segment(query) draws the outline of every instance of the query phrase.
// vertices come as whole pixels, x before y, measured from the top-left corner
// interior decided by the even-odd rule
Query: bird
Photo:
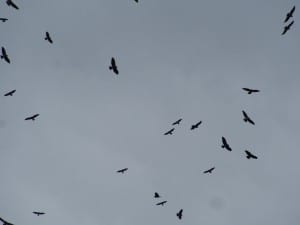
[[[293,13],[295,12],[295,8],[296,8],[294,5],[293,8],[290,10],[291,11],[286,14],[286,19],[285,17],[284,23],[286,23],[292,16],[293,18]]]
[[[129,169],[127,168],[123,168],[125,169],[121,169],[116,172],[118,173],[120,173],[125,174],[123,173]]]
[[[247,156],[246,155],[247,159],[251,159],[251,158],[255,159],[259,158],[257,156],[253,155],[250,151],[246,150],[245,151],[245,152]]]
[[[198,127],[202,122],[203,121],[199,121],[199,122],[193,125],[192,125],[190,129],[193,130],[197,128],[198,128]]]
[[[138,3],[138,0],[135,0],[136,3]]]
[[[176,215],[181,221],[182,217],[183,209],[180,209],[180,210]]]
[[[244,91],[248,92],[248,94],[250,94],[259,92],[261,91],[256,89],[242,88]]]
[[[160,196],[156,191],[154,194],[154,198],[160,198]]]
[[[43,212],[37,212],[36,211],[32,212],[32,213],[38,216],[46,214]]]
[[[167,201],[163,201],[158,203],[155,205],[160,205],[163,206],[166,202],[167,204]]]
[[[51,43],[52,45],[53,41],[48,31],[46,31],[46,37],[44,39],[50,43]]]
[[[286,34],[288,30],[290,30],[291,27],[294,23],[294,21],[293,21],[290,23],[286,26],[285,26],[283,31],[281,35],[282,35]]]
[[[25,118],[25,120],[30,120],[34,121],[35,119],[35,118],[39,116],[39,114],[35,114],[35,115]]]
[[[222,138],[222,146],[220,147],[225,148],[229,151],[233,151],[232,150],[228,143],[227,144],[227,140],[223,137]]]
[[[243,120],[246,122],[248,122],[252,124],[252,125],[256,125],[255,124],[251,118],[249,117],[245,111],[242,111],[244,118]]]
[[[109,68],[110,70],[114,70],[113,71],[117,76],[119,73],[115,60],[115,59],[113,56],[111,59],[111,64]]]
[[[6,18],[0,18],[0,21],[5,22],[9,19]]]
[[[11,6],[17,10],[20,8],[11,0],[7,0],[6,3],[8,6]]]
[[[179,119],[173,123],[172,122],[173,127],[175,125],[179,125],[182,120],[182,118]]]
[[[9,222],[8,222],[0,217],[0,221],[3,222],[3,225],[15,225],[13,224]]]
[[[204,174],[208,173],[212,173],[212,171],[216,168],[214,167],[211,168],[203,172]]]
[[[6,52],[6,50],[3,46],[1,49],[2,55],[0,56],[2,60],[3,59],[8,63],[10,64],[10,60]]]
[[[5,94],[3,95],[5,96],[13,96],[13,95],[16,91],[17,90],[13,90]]]
[[[174,128],[173,128],[168,131],[163,134],[165,135],[172,135],[174,130],[176,129]]]

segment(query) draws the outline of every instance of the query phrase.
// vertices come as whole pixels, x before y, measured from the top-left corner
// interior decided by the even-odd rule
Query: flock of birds
[[[118,76],[119,72],[114,56],[111,59],[111,64],[108,69],[111,70]],[[10,64],[11,61],[6,50],[3,46],[1,49],[1,58],[5,61]],[[229,151],[233,151],[225,137],[221,138],[222,143],[221,147]],[[255,126],[255,123],[248,115],[245,111],[242,111],[243,117],[244,122],[249,123]],[[295,5],[286,15],[284,23],[286,23],[292,18],[296,8]],[[257,159],[259,158],[248,150],[245,150],[246,158],[249,159]],[[11,0],[6,0],[6,4],[14,9],[18,10],[20,8]],[[248,94],[257,93],[261,90],[246,88],[241,88]],[[284,31],[283,29],[282,35],[286,34],[294,23],[294,20],[284,27]],[[47,33],[46,31],[44,39],[53,45],[53,41],[48,31]],[[202,120],[196,123],[191,125],[190,130],[196,129],[202,124]],[[24,119],[26,120],[30,120],[34,121],[40,114],[35,114]],[[183,209],[180,209],[176,214],[177,218],[181,220],[183,215]],[[205,174],[211,174],[215,170],[215,166],[203,172]],[[15,89],[4,94],[4,96],[13,96],[16,91]],[[175,130],[174,126],[173,128],[164,133],[164,135],[172,135]],[[0,221],[5,225],[14,225],[7,221],[0,217]],[[116,171],[118,173],[124,174],[129,168],[124,168]],[[181,118],[176,121],[172,123],[172,126],[180,125],[182,118]],[[32,213],[38,216],[46,214],[43,212],[34,211]],[[168,202],[165,200],[157,203],[156,205],[160,205],[163,206]],[[154,195],[154,199],[162,197],[155,191]],[[0,21],[5,22],[9,19],[6,18],[0,18]],[[134,0],[134,1],[138,3],[138,0]]]

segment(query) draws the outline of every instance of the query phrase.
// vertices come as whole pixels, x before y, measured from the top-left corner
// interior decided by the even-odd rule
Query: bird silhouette
[[[13,96],[13,95],[16,91],[17,90],[13,90],[5,94],[3,95],[5,96]]]
[[[182,217],[183,209],[180,209],[180,210],[176,215],[181,221]]]
[[[173,128],[168,131],[163,134],[165,135],[172,135],[174,130],[176,129],[174,128]]]
[[[156,191],[154,194],[154,198],[160,198],[160,196]]]
[[[228,143],[227,144],[227,140],[223,137],[222,138],[222,146],[220,147],[227,149],[228,151],[232,151],[232,150]]]
[[[182,120],[182,118],[179,119],[173,123],[172,122],[173,127],[175,125],[179,125]]]
[[[203,172],[204,174],[209,173],[211,174],[212,172],[215,168],[216,167],[213,167]]]
[[[37,116],[38,118],[39,114],[35,114],[35,115],[25,118],[25,120],[30,120],[34,121],[36,118]]]
[[[161,205],[162,206],[167,203],[167,201],[163,201],[156,204],[157,205]]]
[[[48,31],[46,31],[46,35],[44,39],[47,41],[52,44],[53,42],[53,41]]]
[[[199,127],[199,126],[202,122],[203,121],[199,121],[199,122],[193,125],[192,125],[190,129],[193,130]]]
[[[12,7],[16,9],[17,10],[20,8],[11,0],[7,0],[6,3],[7,5]]]
[[[256,93],[256,92],[260,92],[260,90],[255,89],[243,88],[241,88],[249,94]]]
[[[124,172],[125,172],[129,169],[127,168],[123,168],[125,169],[121,169],[117,171],[117,173],[121,173],[124,174]]]
[[[283,31],[281,35],[283,35],[287,33],[287,31],[289,31],[291,27],[294,23],[294,21],[293,21],[290,23],[286,26],[285,26]]]
[[[290,10],[291,11],[286,14],[286,19],[285,17],[284,23],[286,23],[292,16],[293,18],[293,13],[295,12],[295,8],[296,8],[294,5],[293,8]]]
[[[4,224],[2,225],[15,225],[7,221],[0,217],[0,221]]]
[[[117,75],[119,74],[118,68],[116,64],[115,58],[113,56],[111,59],[111,64],[109,68],[111,70]]]
[[[3,46],[1,49],[1,53],[2,53],[0,57],[2,58],[0,59],[3,59],[8,63],[10,64],[10,60],[8,56],[5,48]]]
[[[6,18],[0,18],[0,21],[5,22],[9,19]]]
[[[254,159],[257,159],[258,157],[252,154],[250,151],[246,150],[245,151],[245,152],[247,156],[246,155],[247,159],[252,159],[250,158]]]
[[[252,125],[256,125],[255,124],[251,118],[249,117],[245,111],[242,111],[244,118],[242,119],[246,122],[248,122],[252,124]]]

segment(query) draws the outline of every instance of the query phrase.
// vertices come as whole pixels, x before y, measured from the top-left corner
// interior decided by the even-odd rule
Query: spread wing
[[[250,124],[255,125],[254,121],[250,118],[248,116],[248,119],[247,119],[249,123],[252,123]]]
[[[290,29],[290,28],[294,23],[294,21],[293,21],[288,25],[288,29]]]
[[[283,35],[287,32],[288,28],[286,27],[284,27],[284,29],[281,35]]]
[[[9,0],[8,2],[7,0],[7,4],[18,10],[19,8],[13,1]]]

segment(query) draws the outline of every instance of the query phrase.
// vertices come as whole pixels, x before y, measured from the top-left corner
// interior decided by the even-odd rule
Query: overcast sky
[[[190,0],[142,0],[137,4],[132,0],[14,0],[21,10],[8,7],[3,0],[0,5],[0,16],[9,18],[6,23],[0,23],[0,45],[5,47],[11,60],[11,65],[0,60],[0,138],[0,213],[1,217],[17,225],[172,225],[180,224],[231,225],[299,224],[300,184],[299,144],[300,82],[298,10],[294,14],[295,24],[286,35],[281,36],[285,15],[298,1],[284,0],[212,0],[208,1]],[[120,73],[118,77],[108,69],[111,57],[115,57]],[[171,136],[163,135],[179,117],[184,119]],[[255,127],[242,121],[242,109],[256,122]],[[233,150],[229,152],[221,148],[221,136],[226,137]],[[152,197],[157,191],[168,204],[162,207],[154,205],[159,201]],[[243,86],[262,90],[259,94],[248,95],[242,91]],[[258,160],[247,160],[244,152],[246,148],[258,156]],[[47,43],[44,39],[46,30],[51,34],[54,44]],[[36,121],[24,121],[24,117],[40,113]],[[47,212],[45,216],[37,217],[30,212],[35,210]],[[191,131],[189,126],[201,120],[200,128]],[[17,90],[13,97],[3,97],[5,93],[13,89]],[[178,221],[176,214],[183,207],[183,219]],[[210,176],[202,172],[214,166],[215,170]],[[125,167],[130,169],[123,175],[115,172]]]

